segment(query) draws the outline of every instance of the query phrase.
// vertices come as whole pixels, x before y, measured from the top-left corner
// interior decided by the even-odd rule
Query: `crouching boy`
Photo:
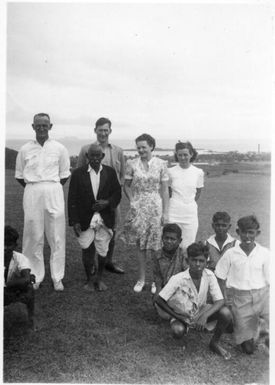
[[[255,348],[254,343],[258,335],[258,331],[261,319],[265,320],[268,329],[269,323],[269,265],[270,257],[269,250],[255,242],[255,238],[260,232],[260,226],[256,216],[250,215],[239,219],[237,223],[238,227],[236,231],[240,238],[240,242],[236,243],[235,247],[228,250],[218,262],[216,266],[215,273],[219,281],[221,287],[225,294],[229,291],[232,298],[232,309],[234,325],[234,331],[236,343],[241,346],[242,351],[248,354],[252,354]],[[266,337],[266,345],[269,346],[269,341]]]
[[[224,357],[224,359],[230,359],[231,355],[223,348],[219,344],[220,337],[232,323],[232,318],[231,313],[228,308],[224,306],[224,299],[218,283],[214,273],[206,268],[207,261],[209,250],[207,246],[200,242],[191,244],[187,249],[189,268],[183,272],[174,275],[160,292],[155,301],[160,308],[171,316],[170,323],[173,334],[177,337],[180,337],[187,333],[190,326],[200,331],[208,328],[210,322],[217,321],[213,336],[210,342],[210,349],[214,352]],[[213,304],[206,304],[208,290],[213,298]]]
[[[10,226],[5,226],[4,233],[4,307],[15,302],[19,302],[23,303],[27,306],[28,316],[28,326],[33,329],[34,325],[34,294],[33,283],[35,283],[35,276],[29,273],[31,272],[28,260],[24,255],[18,252],[14,251],[16,247],[19,236],[18,232]]]

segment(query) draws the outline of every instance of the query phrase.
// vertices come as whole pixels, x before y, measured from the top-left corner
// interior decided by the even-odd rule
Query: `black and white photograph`
[[[273,373],[270,355],[274,346],[269,324],[272,262],[272,201],[272,117],[274,111],[274,8],[271,1],[207,1],[147,2],[6,1],[1,4],[1,76],[4,86],[1,94],[3,210],[1,230],[3,257],[2,383],[168,384],[243,385],[272,384]]]

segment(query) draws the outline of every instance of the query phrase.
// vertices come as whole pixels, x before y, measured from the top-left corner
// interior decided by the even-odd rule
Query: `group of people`
[[[135,141],[139,157],[125,161],[122,149],[110,143],[111,121],[106,118],[99,118],[95,125],[96,142],[83,146],[79,154],[77,167],[71,174],[68,196],[68,220],[73,229],[82,252],[82,259],[86,277],[84,290],[91,292],[95,290],[104,291],[108,288],[102,279],[104,270],[123,275],[123,270],[112,261],[115,243],[118,239],[136,247],[139,268],[138,279],[134,287],[136,293],[141,292],[145,286],[146,261],[151,260],[153,267],[153,278],[151,285],[154,306],[160,317],[169,320],[174,335],[178,337],[186,334],[191,326],[201,331],[214,325],[214,333],[209,347],[228,360],[231,355],[218,344],[223,332],[234,330],[236,341],[247,354],[253,352],[260,320],[264,320],[268,331],[269,280],[268,276],[269,252],[255,241],[260,225],[254,216],[243,217],[238,221],[237,230],[240,240],[234,239],[228,232],[232,220],[227,212],[215,212],[211,225],[216,233],[205,242],[195,242],[198,228],[197,202],[204,184],[204,172],[192,164],[198,155],[190,142],[178,142],[175,146],[175,166],[168,168],[165,161],[152,155],[156,145],[154,138],[148,134],[139,135]],[[65,263],[65,206],[62,186],[70,176],[70,161],[68,152],[63,145],[49,137],[52,124],[48,114],[38,113],[34,117],[32,126],[35,132],[35,139],[22,146],[17,156],[15,177],[24,188],[23,206],[24,212],[23,249],[21,254],[15,251],[18,232],[9,226],[5,226],[5,305],[17,299],[28,304],[30,324],[33,324],[34,290],[39,289],[45,274],[43,251],[45,233],[51,250],[50,261],[51,277],[55,291],[62,291]],[[130,203],[123,225],[119,206],[123,190]]]

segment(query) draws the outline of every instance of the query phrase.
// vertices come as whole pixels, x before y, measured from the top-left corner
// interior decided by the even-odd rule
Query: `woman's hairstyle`
[[[6,246],[10,246],[16,243],[19,237],[17,230],[12,227],[8,225],[6,225],[4,229],[4,245]]]
[[[202,242],[196,242],[198,243],[193,243],[187,247],[187,252],[188,258],[196,257],[202,255],[207,259],[209,254],[209,246]]]
[[[177,151],[180,150],[184,149],[188,149],[190,154],[191,154],[190,162],[193,162],[196,158],[198,154],[196,150],[193,148],[192,144],[188,141],[184,142],[178,141],[175,146],[175,151],[174,158],[175,156],[175,161],[178,162]]]
[[[153,148],[151,149],[154,150],[156,145],[156,142],[154,138],[148,134],[145,133],[139,136],[135,139],[135,143],[137,144],[137,142],[142,141],[146,141],[149,146]]]
[[[247,230],[248,229],[253,229],[251,228],[258,230],[260,227],[259,221],[257,219],[255,215],[249,215],[251,216],[246,216],[241,218],[237,221],[237,225],[240,230],[243,231]]]

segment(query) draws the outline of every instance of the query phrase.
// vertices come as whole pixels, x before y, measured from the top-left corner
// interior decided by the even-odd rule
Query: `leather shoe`
[[[123,274],[125,273],[124,270],[117,266],[112,263],[108,263],[105,265],[105,269],[110,272],[118,274]]]

